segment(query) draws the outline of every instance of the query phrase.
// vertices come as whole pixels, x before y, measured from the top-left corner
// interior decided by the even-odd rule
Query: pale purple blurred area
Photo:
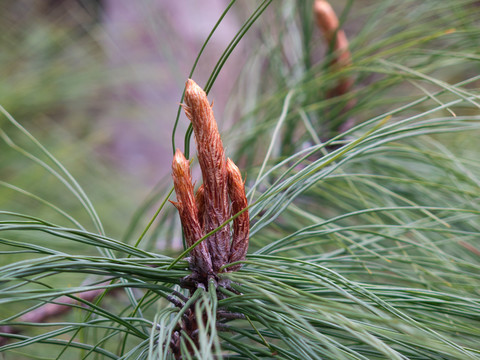
[[[104,0],[104,9],[101,21],[104,32],[101,37],[109,65],[114,71],[111,98],[99,123],[108,140],[105,149],[118,167],[138,178],[140,183],[153,184],[163,176],[168,176],[172,157],[171,134],[184,84],[196,57],[202,45],[229,2],[225,0],[200,1],[196,0],[160,0],[142,1],[120,0]],[[193,77],[200,86],[204,86],[218,59],[241,26],[233,8],[227,15],[206,48]],[[228,60],[210,93],[209,98],[214,100],[214,111],[221,130],[225,105],[243,62],[243,42]],[[182,113],[177,131],[176,143],[180,150],[184,148],[184,135],[189,123]]]

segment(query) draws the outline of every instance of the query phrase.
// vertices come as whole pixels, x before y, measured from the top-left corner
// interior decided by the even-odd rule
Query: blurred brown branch
[[[46,322],[50,319],[67,313],[73,309],[72,305],[82,305],[82,302],[78,301],[76,298],[89,302],[91,302],[107,290],[101,288],[75,294],[75,296],[61,296],[54,302],[48,303],[37,308],[19,317],[16,321],[23,323],[41,323]],[[11,326],[0,326],[0,333],[11,334],[17,334],[22,332],[21,327]],[[10,339],[8,336],[0,336],[0,346],[5,345]],[[100,285],[106,285],[110,283],[107,282]],[[113,290],[108,293],[113,293]]]

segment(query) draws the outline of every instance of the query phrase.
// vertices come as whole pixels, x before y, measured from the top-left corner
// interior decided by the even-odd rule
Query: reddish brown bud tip
[[[188,79],[185,85],[185,100],[187,101],[187,105],[189,106],[197,104],[202,104],[207,97],[207,96],[204,90],[193,80],[192,79]]]
[[[174,175],[181,178],[188,177],[190,172],[189,167],[189,163],[182,152],[178,149],[176,149],[173,160],[172,164],[172,168]]]
[[[330,4],[324,0],[316,0],[314,3],[313,10],[317,24],[323,33],[326,41],[329,44],[333,42],[333,50],[339,52],[337,57],[333,63],[337,63],[341,66],[347,66],[351,62],[350,58],[351,58],[348,48],[349,44],[345,34],[343,30],[339,29],[339,22],[338,18]]]
[[[327,43],[333,46],[334,57],[330,65],[334,71],[339,70],[348,66],[351,64],[351,57],[348,40],[343,30],[339,28],[339,22],[338,18],[330,4],[324,0],[315,0],[313,7],[313,10],[317,24],[322,32]],[[353,79],[349,77],[341,77],[335,87],[328,92],[328,97],[333,97],[342,95],[348,92],[353,84]]]
[[[313,7],[315,17],[317,24],[324,34],[328,42],[332,41],[334,33],[339,28],[339,22],[337,17],[332,7],[327,1],[323,0],[315,0]]]

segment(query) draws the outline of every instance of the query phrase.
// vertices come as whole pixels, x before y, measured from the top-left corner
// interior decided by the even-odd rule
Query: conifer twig
[[[189,79],[186,84],[185,94],[183,107],[187,116],[192,123],[197,145],[197,152],[204,183],[204,209],[205,234],[221,226],[229,217],[229,211],[227,189],[227,181],[226,160],[223,146],[211,106],[205,93],[193,80]],[[206,240],[212,261],[213,271],[218,271],[228,260],[230,227],[226,225]]]
[[[226,159],[222,142],[213,113],[212,106],[209,102],[206,93],[190,78],[186,83],[184,111],[192,123],[196,141],[199,164],[202,172],[203,182],[194,197],[193,185],[188,161],[180,150],[176,150],[172,166],[172,174],[178,202],[172,202],[178,209],[187,244],[190,247],[207,234],[214,232],[192,249],[191,266],[194,273],[192,278],[185,280],[185,286],[192,280],[206,287],[208,278],[220,272],[228,263],[244,260],[248,248],[249,226],[249,218],[248,211],[244,210],[247,206],[247,200],[240,171],[231,159]],[[233,221],[233,240],[230,232],[228,218],[242,211]],[[240,269],[241,265],[237,264],[228,268],[228,272]]]

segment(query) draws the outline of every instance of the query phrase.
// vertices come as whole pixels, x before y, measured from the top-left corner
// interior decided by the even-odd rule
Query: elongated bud
[[[230,250],[229,262],[244,260],[248,249],[249,239],[249,227],[250,227],[248,210],[246,210],[233,220],[233,237]],[[231,159],[227,159],[228,186],[228,193],[231,201],[232,209],[232,216],[243,210],[247,207],[247,200],[244,187],[244,183],[242,179],[240,171]],[[241,267],[241,263],[228,268],[229,271],[233,271],[237,270]]]
[[[316,23],[323,33],[325,38],[328,43],[332,42],[335,33],[339,27],[339,23],[338,18],[330,4],[324,0],[315,0],[313,7]]]
[[[202,171],[204,190],[204,205],[205,209],[204,216],[204,231],[207,233],[221,226],[229,217],[229,206],[227,194],[227,183],[226,160],[223,146],[212,109],[205,93],[193,80],[189,79],[186,84],[184,109],[188,118],[192,123],[197,145],[198,160]],[[227,263],[230,246],[230,232],[228,224],[206,239],[211,258],[214,272]]]
[[[177,148],[172,165],[172,173],[177,200],[174,204],[178,210],[183,228],[187,246],[191,246],[199,239],[205,235],[198,219],[198,212],[195,200],[192,181],[190,172],[189,163],[181,151]],[[201,241],[192,251],[192,264],[194,269],[203,274],[212,274],[212,266],[209,252],[206,243]]]
[[[339,28],[339,23],[338,18],[330,4],[324,0],[315,0],[313,8],[314,13],[317,24],[321,30],[327,43],[332,44],[333,42],[333,49],[335,53],[335,57],[332,61],[332,63],[337,69],[345,67],[351,64],[351,55],[349,49],[349,44],[344,31]],[[336,96],[341,95],[347,92],[353,83],[352,78],[342,78],[339,82],[335,89],[332,90],[331,96]]]

